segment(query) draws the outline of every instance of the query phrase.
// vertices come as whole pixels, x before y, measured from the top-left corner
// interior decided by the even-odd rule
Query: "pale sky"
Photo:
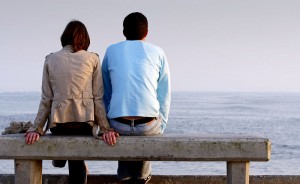
[[[146,40],[163,48],[167,56],[171,72],[173,91],[224,91],[277,92],[300,92],[300,0],[294,0],[142,0],[92,0],[86,1],[72,0],[32,0],[28,1],[0,0],[0,22],[1,28],[0,41],[0,91],[40,91],[42,71],[45,56],[61,49],[60,37],[66,25],[70,20],[75,19],[82,21],[88,29],[91,39],[89,51],[97,52],[102,60],[106,48],[111,44],[125,40],[122,34],[122,23],[125,16],[132,12],[142,12],[149,20],[149,34]]]

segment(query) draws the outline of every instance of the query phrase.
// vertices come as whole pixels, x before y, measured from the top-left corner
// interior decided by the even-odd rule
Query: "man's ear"
[[[145,41],[148,33],[148,29],[147,29],[145,34],[143,38],[140,40],[144,40]]]

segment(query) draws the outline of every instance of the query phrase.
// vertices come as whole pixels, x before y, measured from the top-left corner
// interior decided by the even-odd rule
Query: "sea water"
[[[300,93],[223,93],[219,92],[215,93],[201,92],[173,92],[169,121],[164,134],[253,134],[263,136],[269,138],[272,144],[271,158],[269,162],[250,162],[250,175],[300,175]],[[40,97],[40,93],[36,92],[2,92],[0,95],[0,130],[1,132],[8,126],[11,121],[33,121],[38,108]],[[226,175],[226,162],[177,162],[156,161],[152,163],[153,175]],[[116,174],[117,165],[117,161],[87,161],[90,174]],[[43,173],[48,174],[68,174],[68,168],[54,168],[50,161],[43,161]],[[0,160],[0,173],[5,174],[14,173],[14,164],[12,160]]]

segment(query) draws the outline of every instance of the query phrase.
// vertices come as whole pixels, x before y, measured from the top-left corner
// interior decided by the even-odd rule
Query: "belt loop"
[[[134,127],[134,120],[131,120],[131,126]]]

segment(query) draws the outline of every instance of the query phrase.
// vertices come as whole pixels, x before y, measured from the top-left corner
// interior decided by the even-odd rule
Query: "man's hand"
[[[26,143],[29,144],[33,144],[36,140],[37,142],[40,136],[40,134],[36,132],[26,132],[25,135],[26,139]]]
[[[107,143],[107,144],[112,146],[113,145],[117,142],[116,136],[117,137],[119,137],[119,134],[113,131],[107,131],[103,133],[102,137],[103,141]]]

